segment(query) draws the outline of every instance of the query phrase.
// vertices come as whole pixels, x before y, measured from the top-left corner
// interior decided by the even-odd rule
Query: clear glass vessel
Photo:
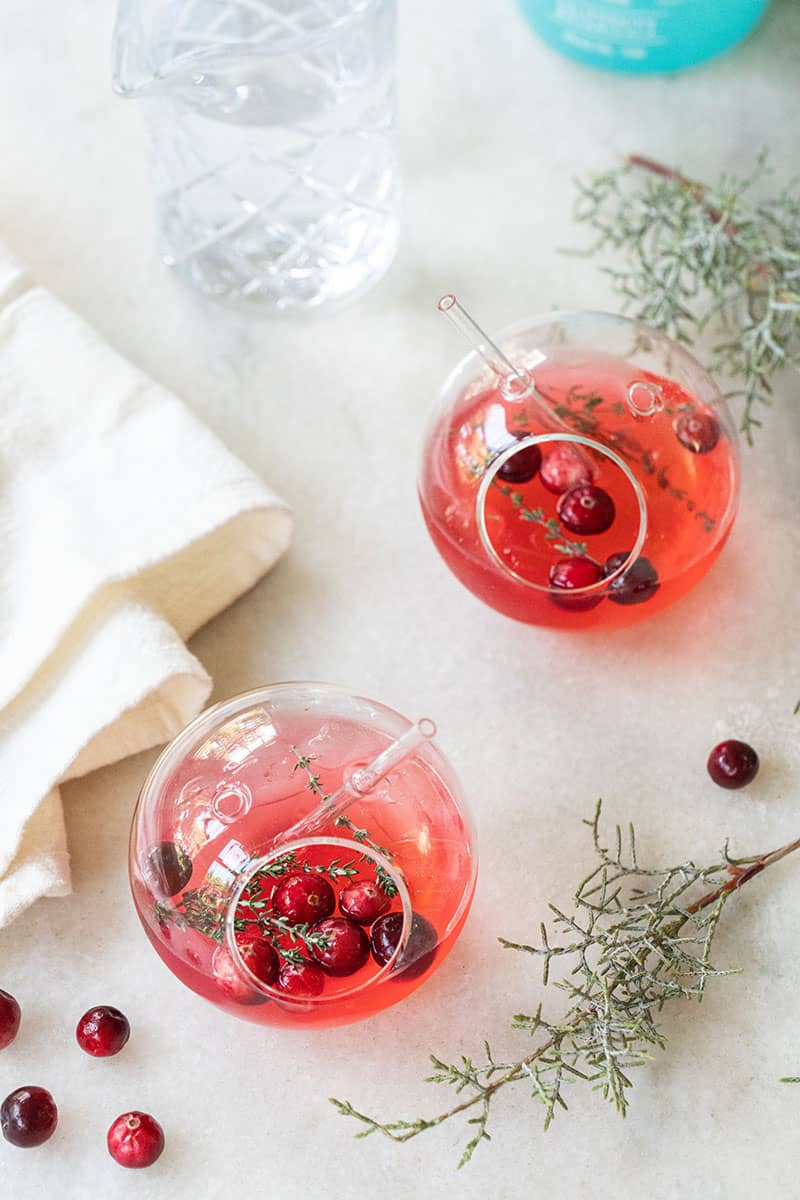
[[[736,512],[738,489],[737,435],[726,405],[713,380],[687,350],[663,334],[621,317],[597,312],[556,313],[518,323],[491,340],[477,328],[452,296],[440,303],[477,345],[448,376],[425,438],[419,485],[421,507],[433,542],[456,577],[488,605],[521,621],[573,630],[622,627],[651,615],[680,599],[706,574],[727,540]]]
[[[162,257],[183,279],[206,295],[269,311],[300,311],[356,297],[380,278],[395,255],[399,226],[399,179],[396,130],[396,0],[152,0],[119,0],[113,48],[113,84],[120,96],[144,99],[151,168],[157,197]]]
[[[193,991],[239,1017],[268,1025],[327,1026],[359,1020],[396,1003],[422,984],[443,961],[464,924],[474,893],[477,865],[473,827],[458,781],[432,739],[436,727],[427,720],[414,725],[387,707],[325,683],[286,683],[258,689],[215,706],[192,722],[162,754],[145,782],[133,820],[129,873],[135,905],[149,939],[170,970]]]

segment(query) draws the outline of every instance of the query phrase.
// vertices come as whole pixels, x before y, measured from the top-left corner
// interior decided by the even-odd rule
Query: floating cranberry
[[[322,935],[328,945],[314,945],[310,948],[315,958],[329,974],[337,976],[347,976],[359,970],[366,962],[369,956],[370,944],[367,936],[359,924],[348,918],[330,918],[320,922],[313,927],[313,933]]]
[[[650,560],[643,556],[636,559],[627,570],[608,584],[608,598],[618,604],[631,606],[645,602],[651,598],[659,588],[659,578],[658,573]],[[616,553],[607,559],[603,568],[603,575],[607,578],[619,569],[628,559],[630,551]]]
[[[497,473],[498,477],[508,483],[519,484],[527,483],[535,477],[540,468],[542,460],[542,455],[538,444],[531,444],[515,452],[499,469]],[[527,432],[516,436],[527,437]]]
[[[602,577],[602,569],[599,564],[584,556],[574,556],[558,560],[550,569],[549,580],[551,588],[558,589],[565,594],[551,593],[551,599],[560,607],[576,611],[588,611],[602,602],[603,597],[602,593],[595,593],[585,596],[568,594],[573,590],[585,588],[597,583]]]
[[[674,424],[675,433],[682,445],[695,454],[706,454],[713,450],[719,441],[720,433],[720,427],[718,421],[711,413],[703,412],[685,412],[678,417]]]
[[[50,1092],[43,1088],[34,1086],[25,1086],[17,1089],[7,1096],[0,1107],[0,1125],[4,1138],[13,1145],[22,1148],[30,1148],[41,1145],[49,1139],[55,1131],[58,1120],[58,1113],[56,1105]]]
[[[759,769],[759,758],[755,750],[748,744],[735,739],[729,739],[715,746],[708,757],[707,770],[712,780],[718,785],[727,789],[737,789],[749,785],[756,776]]]
[[[97,1006],[87,1011],[79,1021],[76,1031],[76,1038],[79,1045],[85,1052],[95,1057],[109,1057],[118,1054],[128,1041],[130,1034],[130,1025],[124,1014],[113,1006]]]
[[[556,442],[546,453],[540,469],[540,479],[546,490],[559,495],[582,483],[590,483],[592,478],[592,468],[583,455],[573,444],[566,442]]]
[[[281,965],[277,981],[277,988],[288,995],[299,998],[312,998],[321,994],[325,985],[325,974],[321,968],[309,960],[305,959],[299,962],[286,961]]]
[[[239,1004],[252,1005],[266,1002],[266,998],[248,979],[235,962],[227,946],[221,945],[215,949],[212,961],[212,967],[217,986],[227,998]],[[236,939],[241,959],[251,973],[264,984],[271,985],[276,981],[279,969],[279,959],[274,946],[263,938],[247,935]]]
[[[146,1168],[154,1164],[163,1152],[165,1145],[165,1139],[162,1127],[151,1115],[138,1111],[131,1111],[117,1117],[110,1127],[107,1134],[107,1146],[110,1154],[118,1164],[124,1167],[134,1169]]]
[[[335,911],[336,898],[334,890],[328,881],[322,875],[315,874],[296,874],[285,877],[278,885],[272,897],[272,904],[276,911],[294,923],[314,923],[331,915]]]
[[[557,508],[558,517],[566,528],[573,532],[584,535],[598,534],[607,530],[612,524],[615,518],[615,506],[612,498],[605,490],[592,484],[581,484],[568,491],[560,498]]]
[[[14,997],[0,988],[0,1050],[4,1049],[14,1041],[20,1028],[21,1020],[21,1011],[18,1003]]]
[[[170,897],[176,895],[187,887],[192,873],[192,863],[188,854],[173,842],[163,841],[154,847],[148,854],[144,868],[145,880],[152,891],[160,896]]]
[[[413,912],[410,936],[403,952],[393,967],[394,971],[403,974],[405,978],[416,978],[427,970],[433,961],[438,943],[438,935],[433,925],[422,915]],[[373,926],[370,935],[372,956],[381,967],[390,961],[399,944],[403,928],[403,913],[393,912],[381,917]]]
[[[390,907],[391,901],[384,891],[374,882],[366,880],[361,880],[350,885],[340,893],[339,901],[342,912],[348,917],[363,925],[370,925]]]

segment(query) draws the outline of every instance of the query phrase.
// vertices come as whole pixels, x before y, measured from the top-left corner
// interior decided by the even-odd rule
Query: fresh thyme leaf
[[[377,885],[384,893],[388,898],[394,898],[398,893],[398,889],[392,877],[380,864],[376,864],[375,869],[375,880]]]
[[[341,815],[333,822],[337,826],[347,827],[355,841],[367,846],[391,861],[393,857],[392,853],[385,847],[380,845],[372,840],[369,835],[367,830],[356,826],[348,817]],[[369,861],[369,856],[363,856],[365,861]]]
[[[731,858],[726,845],[720,862],[698,868],[692,861],[662,868],[649,868],[639,865],[633,826],[624,834],[618,825],[611,850],[600,841],[600,801],[589,825],[598,864],[578,886],[571,915],[551,905],[552,924],[562,936],[556,941],[543,923],[537,941],[530,944],[500,940],[504,947],[535,956],[542,964],[543,983],[548,986],[553,965],[561,961],[572,970],[552,984],[568,995],[567,1009],[555,1023],[545,1019],[540,1004],[534,1013],[514,1015],[512,1026],[526,1033],[526,1049],[516,1061],[497,1063],[485,1041],[481,1060],[464,1057],[452,1064],[431,1055],[433,1071],[427,1080],[466,1097],[431,1118],[382,1122],[355,1109],[349,1101],[331,1100],[339,1113],[364,1125],[357,1136],[379,1133],[395,1142],[405,1142],[457,1116],[473,1127],[458,1166],[465,1165],[482,1141],[489,1140],[488,1125],[494,1095],[507,1086],[521,1084],[544,1109],[544,1127],[548,1128],[558,1109],[566,1109],[565,1087],[582,1081],[601,1093],[624,1116],[628,1108],[633,1070],[646,1064],[667,1042],[658,1020],[664,1004],[673,999],[700,999],[710,979],[732,973],[713,967],[710,955],[719,920],[729,897],[763,870],[800,848],[800,838],[768,854],[744,859]]]
[[[505,485],[500,485],[495,481],[494,485],[505,496],[509,497],[512,505],[517,511],[520,519],[530,523],[536,523],[546,530],[545,539],[554,543],[554,548],[566,556],[584,556],[587,552],[587,544],[583,542],[573,542],[563,538],[563,532],[555,517],[546,518],[542,507],[532,509],[525,507],[523,494]]]
[[[729,375],[738,385],[728,396],[741,400],[741,428],[751,445],[755,428],[761,425],[757,409],[770,403],[774,378],[786,366],[800,367],[800,188],[795,180],[771,196],[760,195],[770,172],[764,151],[744,179],[727,174],[709,187],[653,160],[633,154],[623,166],[579,181],[575,217],[590,226],[597,235],[589,254],[608,249],[622,253],[623,265],[606,269],[619,296],[637,318],[690,345],[709,330],[717,330],[719,339],[710,356],[709,369]]]
[[[328,875],[331,879],[344,878],[351,878],[358,874],[359,869],[353,860],[346,862],[339,860],[333,860],[328,864],[310,864],[306,861],[303,865],[303,872],[310,874]]]
[[[287,948],[277,945],[276,948],[279,954],[284,961],[295,964],[299,964],[307,961],[306,957],[298,950],[294,948]]]

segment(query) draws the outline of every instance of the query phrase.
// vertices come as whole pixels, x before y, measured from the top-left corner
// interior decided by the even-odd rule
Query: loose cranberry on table
[[[299,998],[312,998],[321,994],[325,985],[325,974],[321,968],[309,960],[304,960],[300,962],[284,962],[280,968],[277,980],[277,988],[288,995]]]
[[[76,1039],[80,1047],[87,1053],[95,1057],[108,1057],[118,1054],[128,1041],[130,1034],[130,1025],[124,1014],[113,1006],[98,1006],[89,1010],[81,1017],[76,1029]]]
[[[17,1089],[7,1096],[0,1107],[0,1127],[5,1140],[20,1148],[30,1148],[38,1146],[47,1141],[55,1131],[58,1121],[58,1113],[56,1105],[50,1092],[39,1086],[24,1086]]]
[[[4,1049],[14,1041],[20,1028],[21,1020],[21,1012],[18,1002],[10,993],[0,989],[0,1050]]]
[[[348,917],[363,925],[370,925],[390,907],[391,901],[384,891],[374,882],[367,880],[361,880],[350,885],[340,893],[339,902],[342,912]]]
[[[498,478],[509,483],[520,484],[527,483],[535,477],[540,468],[542,460],[542,455],[538,444],[532,444],[521,449],[510,457],[497,472]],[[521,433],[520,437],[529,436]]]
[[[148,853],[144,868],[144,873],[147,884],[155,894],[165,897],[171,897],[184,890],[188,885],[192,872],[191,857],[180,847],[170,841],[162,841]]]
[[[335,892],[328,880],[317,874],[296,874],[284,878],[277,886],[272,898],[272,905],[277,912],[294,923],[313,923],[329,916],[334,912],[336,901]]]
[[[438,942],[438,935],[434,927],[425,917],[415,912],[412,916],[411,932],[405,948],[393,969],[407,978],[416,978],[427,970],[434,959]],[[376,921],[371,930],[370,939],[373,958],[381,966],[386,965],[391,959],[399,945],[403,927],[403,915],[400,911],[387,914]]]
[[[552,448],[546,450],[540,470],[540,479],[546,490],[559,495],[580,484],[591,482],[592,472],[589,463],[573,444],[565,442],[552,443]]]
[[[629,568],[611,582],[608,587],[608,598],[617,604],[630,606],[645,602],[651,598],[659,588],[659,578],[656,569],[648,559],[642,556],[636,559]],[[603,568],[603,575],[607,578],[620,568],[628,559],[630,551],[623,551],[610,556],[606,561]]]
[[[551,593],[551,598],[557,606],[576,611],[588,611],[601,603],[604,597],[601,593],[593,593],[585,596],[569,594],[574,590],[588,587],[600,581],[603,576],[602,567],[590,558],[583,556],[574,556],[559,560],[550,568],[549,579],[551,588],[559,590],[563,595]]]
[[[323,936],[327,945],[314,945],[310,948],[315,959],[329,974],[337,976],[346,976],[354,973],[364,965],[369,957],[370,943],[366,934],[359,924],[348,918],[329,918],[314,925],[312,932]]]
[[[557,513],[560,521],[566,528],[575,533],[587,535],[599,534],[607,530],[613,523],[616,513],[613,499],[604,489],[592,484],[580,484],[562,495],[557,506]]]
[[[110,1154],[121,1166],[134,1169],[145,1168],[154,1164],[163,1152],[165,1145],[165,1139],[163,1130],[159,1123],[150,1115],[139,1111],[132,1111],[121,1115],[113,1122],[107,1133],[107,1146]]]
[[[227,998],[239,1004],[250,1005],[265,1003],[267,999],[244,975],[226,946],[220,944],[213,953],[212,968],[217,986]],[[237,945],[242,961],[256,978],[267,985],[273,985],[277,978],[280,964],[277,952],[272,944],[260,937],[244,935],[237,938]]]
[[[736,789],[744,787],[751,783],[756,776],[759,769],[759,758],[755,750],[747,743],[734,739],[730,739],[720,743],[711,751],[707,763],[707,770],[712,780],[718,785],[727,789]]]
[[[676,435],[681,444],[695,454],[706,454],[713,450],[719,441],[720,433],[720,427],[716,418],[711,413],[697,412],[687,412],[680,415],[676,420],[674,426]]]

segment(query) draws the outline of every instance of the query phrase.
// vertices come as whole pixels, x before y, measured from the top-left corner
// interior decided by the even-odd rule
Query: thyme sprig
[[[331,940],[325,935],[315,930],[309,922],[293,922],[286,917],[266,908],[266,901],[253,900],[242,897],[240,905],[254,914],[250,917],[236,916],[234,923],[236,933],[246,932],[249,926],[255,925],[264,936],[273,943],[280,952],[282,948],[282,939],[287,938],[294,943],[301,943],[309,949],[328,949]],[[295,955],[290,955],[293,961],[296,961]]]
[[[496,1061],[486,1040],[480,1061],[466,1056],[451,1064],[431,1055],[433,1070],[427,1081],[449,1087],[466,1097],[433,1117],[382,1122],[355,1109],[349,1101],[330,1100],[340,1113],[364,1125],[356,1137],[379,1133],[396,1142],[404,1142],[461,1115],[472,1129],[458,1166],[466,1164],[481,1141],[490,1140],[488,1128],[494,1097],[508,1085],[522,1084],[543,1107],[546,1130],[559,1109],[567,1109],[566,1086],[585,1082],[626,1116],[633,1072],[667,1044],[658,1020],[665,1002],[675,999],[700,999],[710,978],[731,973],[712,966],[711,948],[724,907],[736,891],[769,866],[800,848],[800,838],[768,854],[745,859],[732,859],[726,844],[720,861],[704,868],[689,862],[660,869],[639,865],[633,825],[624,837],[618,825],[612,849],[602,843],[600,831],[601,802],[588,822],[599,863],[577,887],[572,914],[551,905],[552,923],[564,937],[555,942],[543,922],[538,943],[500,942],[504,947],[533,955],[542,962],[543,982],[562,989],[569,1001],[561,1018],[553,1023],[543,1017],[541,1003],[533,1014],[518,1013],[511,1024],[535,1040],[534,1048],[510,1063]],[[551,982],[551,970],[561,960],[572,968],[567,976]]]
[[[714,185],[706,185],[649,158],[632,154],[621,167],[578,181],[576,218],[592,227],[597,236],[589,254],[609,248],[623,253],[624,266],[606,268],[616,291],[636,317],[691,345],[708,331],[717,330],[721,339],[712,349],[708,366],[738,382],[728,396],[741,400],[741,430],[752,444],[754,429],[762,424],[756,409],[770,403],[774,378],[785,365],[800,367],[800,188],[795,180],[772,196],[755,195],[771,172],[763,151],[747,176],[723,175]]]
[[[391,862],[394,858],[390,850],[372,840],[367,829],[358,827],[347,816],[343,814],[334,819],[334,826],[347,828],[354,840],[370,848],[380,854]],[[301,754],[293,745],[291,749],[296,761],[294,770],[305,769],[307,776],[309,789],[324,803],[330,799],[330,793],[326,793],[320,784],[320,776],[314,773],[312,765],[315,756]],[[399,892],[392,878],[380,864],[375,864],[375,882],[389,898],[394,898]],[[361,855],[361,861],[371,862],[370,855]],[[356,875],[357,868],[350,873]]]
[[[584,556],[587,552],[587,544],[583,542],[573,542],[563,537],[563,531],[556,518],[547,518],[540,506],[532,510],[526,506],[523,494],[506,485],[496,485],[501,493],[509,498],[520,519],[527,522],[539,524],[546,530],[545,535],[546,540],[553,542],[555,551],[567,556]]]

